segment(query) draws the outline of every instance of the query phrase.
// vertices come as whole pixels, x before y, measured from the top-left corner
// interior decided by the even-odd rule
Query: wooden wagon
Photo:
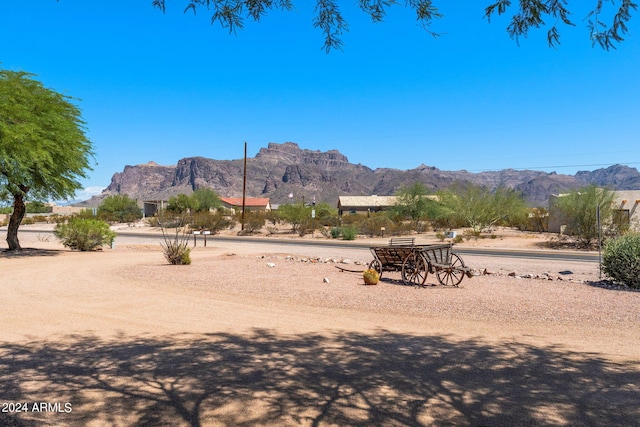
[[[397,238],[391,240],[388,246],[377,246],[369,248],[375,259],[369,263],[369,268],[374,269],[382,276],[383,272],[401,272],[403,284],[421,286],[425,284],[428,274],[435,274],[440,284],[446,286],[458,286],[461,282],[465,275],[471,277],[470,268],[465,266],[462,258],[453,252],[451,243],[443,244],[415,245],[413,238]]]

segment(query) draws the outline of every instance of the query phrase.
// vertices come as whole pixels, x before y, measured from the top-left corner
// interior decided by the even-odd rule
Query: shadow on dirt
[[[9,251],[8,249],[0,249],[0,258],[5,258],[10,259],[17,258],[44,257],[55,256],[60,255],[69,251],[61,250],[56,250],[33,248],[24,248],[20,250]]]
[[[266,330],[256,330],[245,335],[211,334],[194,336],[138,337],[122,336],[109,341],[90,336],[70,336],[51,341],[0,344],[0,394],[3,402],[47,402],[55,404],[51,412],[1,413],[1,425],[31,426],[60,425],[198,426],[211,425],[348,425],[352,426],[491,425],[583,425],[634,426],[640,419],[640,362],[614,363],[596,354],[577,354],[558,347],[536,347],[514,343],[490,344],[479,340],[453,341],[445,335],[423,337],[380,331],[374,334],[346,333],[281,336]],[[64,411],[66,402],[72,405],[72,411]]]

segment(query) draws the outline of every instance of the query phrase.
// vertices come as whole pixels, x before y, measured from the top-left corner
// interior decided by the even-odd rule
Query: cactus
[[[375,285],[378,283],[380,276],[378,272],[376,270],[372,269],[368,269],[363,272],[363,276],[365,284],[368,285]]]

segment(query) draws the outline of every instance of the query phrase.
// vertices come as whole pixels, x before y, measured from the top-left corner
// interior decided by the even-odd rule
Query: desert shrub
[[[66,247],[82,251],[87,251],[94,250],[105,245],[111,245],[117,234],[111,230],[106,222],[94,219],[72,218],[68,222],[57,224],[54,230],[56,237],[61,240],[62,244]]]
[[[49,220],[50,222],[54,222],[57,224],[63,223],[68,219],[64,216],[59,214],[53,214],[49,216]]]
[[[90,219],[96,219],[96,216],[93,209],[83,209],[79,212],[77,212],[70,215],[71,217],[75,218]],[[110,221],[108,219],[104,218],[98,218],[106,221]],[[65,220],[69,218],[68,214],[67,216],[64,216]]]
[[[166,215],[162,215],[158,216],[159,223],[163,236],[163,240],[160,244],[163,250],[163,254],[170,265],[191,265],[190,252],[188,245],[190,234],[190,230],[188,226],[188,214],[183,214],[178,216]],[[168,223],[170,223],[172,231],[169,230]]]
[[[548,209],[541,207],[529,209],[527,214],[517,218],[510,225],[518,229],[523,231],[544,232],[548,231],[549,214]]]
[[[168,239],[161,243],[163,249],[163,253],[169,264],[174,265],[191,265],[190,252],[190,248],[188,248],[188,243],[185,241],[182,242],[175,240]]]
[[[136,200],[130,198],[125,194],[116,194],[105,198],[97,209],[97,213],[98,217],[107,221],[113,221],[123,223],[136,221],[142,218],[142,212],[138,205]]]
[[[628,233],[626,235],[608,240],[604,245],[602,265],[603,272],[614,281],[636,289],[640,289],[640,233]]]
[[[157,217],[155,216],[151,216],[153,217],[147,217],[145,220],[149,227],[157,227],[159,226],[159,222]]]
[[[359,230],[362,234],[367,235],[371,237],[375,236],[379,236],[382,232],[382,228],[385,227],[385,231],[393,229],[394,227],[393,221],[390,219],[386,212],[374,212],[376,213],[371,213],[367,216],[362,218],[357,224]]]
[[[312,207],[313,210],[315,210],[315,217],[316,223],[325,226],[335,226],[339,224],[339,219],[338,212],[337,208],[332,208],[329,204],[325,202],[321,202]]]
[[[30,217],[28,217],[24,216],[21,222],[22,225],[31,225],[35,223],[34,219]]]
[[[235,225],[235,221],[218,211],[215,212],[203,211],[195,213],[189,217],[187,214],[184,214],[187,222],[190,224],[191,228],[198,230],[208,230],[213,234],[217,234],[224,229],[231,228]]]
[[[39,223],[46,223],[48,219],[46,216],[42,215],[34,215],[32,218],[34,222]]]
[[[485,187],[473,185],[454,185],[448,190],[439,193],[439,199],[445,211],[449,212],[451,216],[455,217],[455,221],[478,232],[494,225],[501,225],[510,224],[522,219],[528,210],[526,203],[521,194],[514,190],[504,187],[500,187],[494,190]]]
[[[340,237],[341,233],[341,229],[338,227],[332,227],[330,233],[332,238],[336,239]]]
[[[307,230],[305,229],[300,233],[299,228],[305,228],[304,224],[307,220],[311,219],[311,208],[301,203],[297,203],[293,204],[284,204],[279,207],[278,211],[278,215],[281,221],[285,222],[290,224],[292,233],[299,233],[301,236],[305,234]]]
[[[332,228],[327,227],[323,226],[320,226],[318,229],[321,235],[326,238],[328,239],[332,238],[332,234],[331,232]]]
[[[252,234],[255,232],[260,231],[265,224],[266,220],[265,213],[261,211],[246,211],[244,221],[244,230],[243,230],[245,234]]]
[[[341,229],[341,233],[343,240],[355,240],[356,237],[358,233],[358,231],[355,227],[351,226],[346,226],[348,227],[342,227]]]
[[[300,237],[302,237],[309,233],[313,233],[315,229],[315,223],[312,219],[308,218],[303,220],[298,224],[297,232]]]
[[[556,198],[553,206],[560,214],[563,221],[567,226],[565,232],[570,235],[575,237],[577,246],[585,248],[591,248],[594,242],[596,242],[600,233],[597,220],[597,211],[596,206],[600,206],[600,223],[602,228],[606,230],[611,228],[613,217],[613,207],[614,193],[607,189],[599,188],[594,185],[575,190],[561,197]]]
[[[467,229],[463,231],[463,235],[466,240],[472,240],[470,239],[477,240],[481,236],[481,232],[473,229]]]

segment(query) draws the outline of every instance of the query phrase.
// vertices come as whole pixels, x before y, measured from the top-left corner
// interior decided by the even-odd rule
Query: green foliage
[[[44,223],[48,222],[48,218],[47,216],[39,215],[34,215],[32,218],[35,223]]]
[[[413,222],[404,220],[404,218],[395,216],[386,211],[372,212],[366,215],[358,214],[343,215],[341,218],[342,226],[348,226],[357,229],[359,233],[371,236],[377,236],[382,234],[380,227],[385,227],[384,235],[401,235],[409,233],[415,230],[415,225]]]
[[[345,240],[355,240],[356,237],[358,233],[358,229],[354,227],[350,226],[346,226],[348,227],[342,227],[341,230],[342,239]]]
[[[117,234],[109,229],[109,224],[103,221],[94,219],[72,218],[68,222],[57,224],[54,230],[56,237],[61,240],[62,244],[66,247],[82,251],[90,251],[106,245],[111,245]]]
[[[255,232],[260,231],[264,226],[266,222],[266,217],[264,212],[260,211],[250,211],[245,211],[243,232],[246,234],[251,234]]]
[[[217,194],[212,190],[208,188],[201,188],[196,190],[189,196],[185,194],[179,194],[170,198],[167,205],[167,210],[179,214],[187,212],[208,212],[213,209],[217,209],[222,207],[222,203]]]
[[[234,221],[220,212],[215,212],[204,211],[200,212],[197,212],[192,215],[183,214],[186,222],[192,229],[199,230],[207,230],[216,235],[221,230],[230,228],[236,225]]]
[[[355,217],[361,217],[357,223],[357,227],[362,234],[372,237],[381,235],[383,226],[385,233],[390,233],[395,227],[394,223],[386,212],[374,212],[365,217],[360,215]]]
[[[195,211],[197,206],[195,200],[185,194],[178,194],[178,195],[171,197],[168,201],[166,210],[177,214],[181,214],[190,211]]]
[[[577,239],[578,245],[588,247],[598,238],[599,232],[597,224],[597,206],[600,206],[600,218],[601,226],[606,229],[611,227],[613,214],[612,205],[615,196],[613,192],[609,190],[596,187],[594,184],[581,189],[575,190],[566,195],[556,198],[555,207],[561,214],[567,225],[566,233],[572,235]]]
[[[456,221],[468,227],[478,234],[488,227],[495,225],[508,223],[524,216],[528,209],[522,196],[513,190],[501,187],[492,192],[484,187],[473,185],[466,186],[455,186],[448,190],[439,193],[440,202],[449,211]]]
[[[44,203],[40,201],[30,201],[32,202],[27,202],[25,206],[26,212],[27,213],[48,213],[51,209]]]
[[[332,227],[330,232],[331,238],[332,238],[336,239],[340,237],[341,233],[341,231],[339,227]]]
[[[7,239],[9,250],[21,249],[17,236],[19,225],[26,212],[25,201],[27,197],[36,200],[63,200],[73,196],[76,190],[82,188],[78,178],[86,178],[86,171],[90,169],[89,160],[93,156],[91,142],[86,138],[84,125],[79,108],[72,103],[73,99],[46,88],[29,73],[0,70],[0,189],[13,199],[13,214],[8,228]]]
[[[614,281],[636,289],[640,289],[640,233],[628,233],[623,236],[611,239],[606,242],[604,246],[602,264],[603,272]]]
[[[391,217],[411,219],[417,224],[420,220],[427,217],[431,208],[431,200],[427,198],[428,190],[422,183],[417,182],[415,183],[401,188],[396,194],[398,198],[397,204],[391,208],[390,213]]]
[[[281,220],[277,210],[270,210],[265,212],[265,217],[266,221],[270,222],[273,226],[277,225],[280,221]]]
[[[206,188],[199,188],[194,191],[191,196],[195,210],[199,212],[208,211],[218,208],[222,208],[222,203],[218,196],[212,189]]]
[[[337,208],[331,207],[327,202],[322,202],[317,204],[311,209],[315,209],[316,214],[315,217],[317,224],[324,226],[334,226],[339,223],[339,219],[338,212]]]
[[[96,215],[94,213],[93,209],[83,209],[79,212],[73,214],[73,217],[89,219],[95,219]]]
[[[136,221],[142,218],[142,211],[138,206],[136,201],[130,198],[125,194],[116,194],[105,198],[97,209],[97,213],[98,217],[106,221],[112,221],[121,223],[132,222]]]
[[[280,219],[292,225],[292,233],[298,232],[301,225],[311,218],[311,208],[300,203],[293,204],[287,204],[281,205],[278,209],[278,215]]]
[[[547,21],[552,23],[547,30],[547,43],[551,48],[560,45],[560,35],[559,24],[570,26],[576,25],[570,19],[571,13],[567,8],[567,1],[527,1],[513,2],[506,0],[497,0],[484,8],[484,16],[488,22],[497,15],[508,15],[510,20],[506,30],[509,36],[517,41],[528,36],[530,30],[547,27]],[[272,10],[290,11],[294,9],[294,0],[185,0],[187,7],[183,10],[195,13],[203,8],[211,14],[210,21],[218,24],[232,33],[243,28],[245,19],[258,21]],[[607,50],[615,48],[616,44],[622,42],[628,30],[628,23],[638,6],[630,0],[605,2],[597,1],[589,13],[587,27],[593,45],[597,44]],[[349,26],[339,7],[345,2],[338,0],[316,0],[314,12],[313,26],[323,34],[325,52],[342,48],[342,35],[349,30]],[[413,11],[419,24],[427,33],[437,38],[440,34],[431,30],[432,22],[444,16],[433,2],[428,0],[405,1],[405,6]],[[386,16],[388,8],[399,3],[397,0],[379,0],[373,1],[359,0],[359,8],[374,22],[382,22]],[[151,5],[165,12],[167,0],[153,0]]]
[[[520,230],[539,232],[548,232],[549,213],[548,209],[541,207],[531,209],[526,215],[519,219],[518,219],[511,224]]]

